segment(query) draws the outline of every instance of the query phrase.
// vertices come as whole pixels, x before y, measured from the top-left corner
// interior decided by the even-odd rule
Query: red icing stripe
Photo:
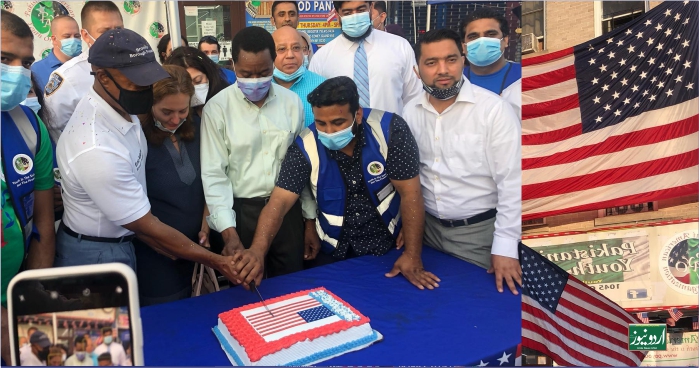
[[[241,314],[242,312],[263,306],[261,302],[254,303],[219,314],[219,317],[227,328],[229,332],[239,343],[245,350],[251,362],[257,362],[265,356],[289,347],[296,343],[307,339],[312,340],[334,333],[340,332],[356,326],[371,322],[368,318],[344,301],[321,286],[320,288],[302,291],[275,298],[269,299],[266,304],[271,304],[279,302],[308,294],[315,291],[323,291],[348,308],[360,318],[358,321],[348,321],[342,320],[323,326],[308,331],[304,331],[290,335],[274,341],[266,342],[262,336],[257,332],[253,328]]]

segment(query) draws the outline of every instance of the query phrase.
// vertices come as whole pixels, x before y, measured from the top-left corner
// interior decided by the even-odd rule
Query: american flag
[[[327,21],[328,23],[332,21],[335,17],[336,19],[337,14],[335,9],[333,9],[328,13],[327,17]]]
[[[692,318],[692,330],[694,331],[699,330],[699,318],[696,316]]]
[[[676,308],[671,308],[669,311],[670,316],[674,321],[678,321],[683,315],[683,313],[679,310]]]
[[[520,243],[519,248],[521,265],[523,273],[522,304],[522,345],[541,352],[552,358],[557,364],[565,366],[639,366],[646,354],[628,350],[628,325],[639,321],[619,306],[582,282],[532,249]]]
[[[638,318],[641,322],[646,324],[649,323],[648,313],[646,312],[641,312],[636,314]]]
[[[244,317],[257,333],[268,341],[273,340],[320,325],[341,320],[338,316],[315,299],[306,295],[307,296],[298,297],[281,302],[269,305],[270,310],[274,316],[270,315],[264,307],[255,308],[241,313]]]
[[[699,1],[665,1],[637,19],[620,28],[572,48],[523,60],[522,103],[523,220],[560,214],[640,203],[698,193],[699,117],[699,104],[697,79],[699,47]]]

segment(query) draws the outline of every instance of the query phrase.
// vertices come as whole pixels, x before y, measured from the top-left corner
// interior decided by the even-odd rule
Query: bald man
[[[44,95],[45,105],[51,113],[51,121],[48,128],[52,138],[56,143],[61,132],[68,122],[78,103],[92,87],[94,79],[90,73],[91,67],[87,60],[88,56],[88,50],[84,50],[81,54],[66,62],[52,73],[44,89]],[[111,29],[123,28],[123,20],[119,9],[112,1],[88,1],[81,11],[81,20],[82,28],[80,32],[83,41],[90,47],[100,35]]]
[[[62,15],[53,19],[51,26],[51,33],[52,51],[43,59],[32,64],[31,70],[41,90],[35,93],[43,93],[44,88],[47,83],[52,72],[74,57],[80,55],[82,48],[82,44],[80,30],[77,21],[73,18],[67,15]]]
[[[308,70],[304,65],[304,47],[306,47],[306,42],[300,32],[290,26],[283,26],[276,30],[272,35],[275,43],[276,51],[276,56],[274,63],[273,82],[283,87],[289,89],[299,96],[304,106],[304,110],[305,114],[304,121],[306,127],[312,124],[314,120],[312,109],[307,99],[308,94],[312,91],[325,80],[325,78]]]

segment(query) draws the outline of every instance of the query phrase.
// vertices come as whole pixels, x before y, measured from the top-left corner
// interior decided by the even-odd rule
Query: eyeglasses
[[[277,48],[276,51],[278,54],[284,54],[288,52],[288,48],[284,46],[281,46]],[[295,53],[301,52],[303,49],[302,47],[298,45],[295,45],[291,47],[291,51]]]

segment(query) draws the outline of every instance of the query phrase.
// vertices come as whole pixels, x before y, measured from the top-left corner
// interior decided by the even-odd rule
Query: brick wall
[[[558,2],[546,2],[545,7],[545,22],[547,51],[551,52],[567,48],[584,42],[594,38],[594,3],[590,1],[586,2],[570,1]]]

